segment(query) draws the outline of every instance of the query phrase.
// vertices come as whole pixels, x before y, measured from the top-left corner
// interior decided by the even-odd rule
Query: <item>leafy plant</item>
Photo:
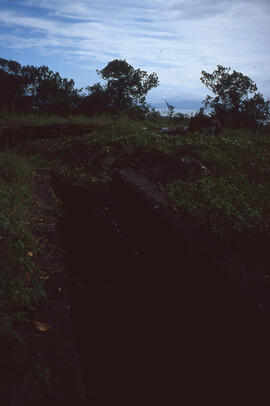
[[[33,169],[20,155],[9,153],[0,153],[0,160],[0,283],[0,341],[2,345],[0,346],[1,382],[6,381],[9,376],[8,369],[11,361],[14,374],[20,370],[24,353],[22,349],[23,340],[20,331],[21,324],[28,321],[31,313],[37,304],[45,295],[41,282],[38,278],[32,257],[35,250],[35,243],[29,227],[29,218],[32,201],[31,192],[31,185],[33,174]],[[10,343],[6,347],[5,343]]]

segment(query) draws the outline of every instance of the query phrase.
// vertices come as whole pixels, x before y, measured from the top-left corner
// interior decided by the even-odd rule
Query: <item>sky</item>
[[[77,88],[85,87],[100,81],[95,69],[101,69],[114,59],[124,59],[135,68],[139,68],[149,73],[156,72],[161,84],[149,92],[146,100],[153,105],[166,108],[164,99],[177,108],[196,109],[210,91],[200,81],[201,71],[213,72],[220,65],[229,67],[250,77],[257,85],[259,90],[267,100],[270,96],[270,0],[35,0],[0,0],[0,58],[16,60],[23,65],[46,65],[54,71],[59,72],[61,76],[74,79]]]

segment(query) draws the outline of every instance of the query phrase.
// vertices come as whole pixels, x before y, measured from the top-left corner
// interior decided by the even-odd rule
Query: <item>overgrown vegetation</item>
[[[33,168],[27,160],[20,155],[6,152],[0,154],[0,204],[1,208],[0,215],[0,344],[0,370],[1,390],[5,390],[5,383],[10,384],[10,380],[23,379],[25,357],[24,344],[20,330],[31,319],[30,315],[39,301],[45,297],[44,291],[32,258],[36,251],[36,244],[29,226],[29,218],[31,214],[32,201],[31,184],[33,180]]]
[[[25,142],[18,145],[16,151],[0,153],[0,201],[1,205],[0,222],[1,271],[0,276],[0,324],[1,348],[6,357],[1,355],[1,360],[9,360],[1,369],[3,382],[25,379],[25,383],[30,385],[42,378],[44,387],[49,378],[50,372],[46,366],[30,365],[25,369],[24,361],[27,356],[23,342],[20,338],[20,326],[31,319],[31,313],[37,302],[45,296],[32,259],[37,247],[29,227],[29,217],[32,205],[32,185],[35,168],[42,167],[82,184],[96,183],[110,184],[113,168],[120,167],[140,168],[152,153],[158,151],[168,156],[181,167],[183,163],[195,160],[204,165],[206,170],[199,173],[192,165],[180,176],[168,181],[159,182],[159,186],[168,197],[172,208],[179,216],[188,217],[210,230],[230,249],[236,253],[239,260],[246,258],[247,254],[257,260],[253,264],[265,267],[269,265],[268,255],[270,244],[270,193],[269,188],[270,166],[270,134],[248,130],[224,130],[219,137],[210,137],[198,132],[178,136],[165,134],[160,131],[159,122],[149,121],[137,122],[124,115],[117,116],[102,115],[91,118],[75,118],[72,122],[95,128],[91,133],[80,136],[67,136]],[[49,124],[45,118],[35,116],[34,124],[45,125]],[[8,117],[14,122],[26,122],[28,117]],[[62,119],[56,117],[51,119],[53,123],[68,123]],[[9,363],[15,366],[9,371]]]
[[[177,212],[188,214],[197,219],[206,223],[220,235],[228,240],[234,232],[245,232],[252,230],[261,233],[266,233],[269,222],[269,194],[268,179],[270,175],[270,141],[269,136],[246,130],[225,130],[220,137],[207,137],[198,133],[179,137],[162,134],[155,124],[144,122],[145,127],[123,116],[117,119],[111,119],[99,117],[91,121],[98,129],[90,134],[79,137],[64,137],[60,139],[45,139],[22,145],[20,149],[30,154],[38,154],[41,159],[45,160],[52,170],[78,181],[110,182],[113,167],[136,167],[143,158],[143,151],[159,150],[179,160],[184,157],[192,157],[198,159],[209,169],[203,176],[194,177],[190,171],[190,176],[161,185],[171,199],[172,205]]]
[[[204,176],[196,179],[176,180],[167,184],[164,188],[169,195],[175,210],[189,215],[201,222],[206,224],[222,238],[232,242],[236,237],[241,239],[240,234],[245,234],[269,237],[270,211],[268,178],[270,174],[269,156],[270,150],[270,143],[269,136],[259,136],[249,131],[227,131],[217,138],[208,138],[198,135],[178,142],[178,151],[184,151],[201,159],[209,170]]]
[[[46,296],[32,257],[38,248],[30,227],[30,219],[33,206],[32,190],[36,169],[45,168],[55,174],[63,175],[74,182],[86,184],[93,183],[109,185],[114,168],[132,168],[136,170],[146,164],[149,156],[164,157],[175,164],[177,170],[170,178],[159,182],[159,187],[167,196],[174,211],[180,216],[191,219],[211,232],[227,247],[236,253],[241,262],[247,255],[255,257],[262,267],[269,267],[270,229],[270,128],[258,129],[256,125],[257,118],[264,119],[269,116],[269,102],[265,102],[260,94],[255,93],[253,99],[248,99],[248,94],[257,90],[256,86],[248,77],[220,66],[212,75],[202,71],[203,81],[216,94],[215,98],[208,96],[205,103],[213,109],[212,116],[218,118],[229,127],[245,127],[241,124],[254,129],[224,129],[219,136],[206,136],[201,130],[211,118],[202,111],[194,118],[199,122],[198,131],[172,135],[161,131],[162,126],[185,126],[189,123],[186,116],[174,113],[174,107],[167,102],[168,116],[163,117],[145,103],[145,94],[153,87],[159,85],[157,76],[134,68],[125,61],[115,60],[98,73],[108,82],[104,87],[99,83],[86,88],[88,93],[74,88],[74,82],[62,78],[45,67],[22,66],[16,62],[0,59],[0,84],[4,90],[0,97],[0,127],[25,125],[40,126],[79,126],[89,128],[89,132],[79,136],[49,137],[20,143],[13,152],[0,152],[0,356],[0,378],[3,386],[23,381],[30,387],[40,380],[47,386],[50,375],[48,368],[38,363],[25,365],[27,353],[21,333],[22,327],[30,323],[36,304]]]

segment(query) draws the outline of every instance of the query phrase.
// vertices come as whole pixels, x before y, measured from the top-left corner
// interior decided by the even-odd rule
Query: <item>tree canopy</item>
[[[232,124],[238,126],[245,126],[255,125],[257,120],[263,120],[269,118],[269,100],[265,101],[261,93],[257,92],[257,86],[249,77],[240,72],[233,70],[231,73],[231,68],[229,68],[218,65],[216,70],[211,73],[202,71],[201,82],[214,93],[215,97],[208,95],[204,101],[204,106],[213,109],[214,115],[222,121],[231,121]]]
[[[12,112],[20,112],[35,111],[47,113],[68,114],[78,98],[78,91],[74,86],[74,82],[72,79],[62,78],[58,72],[54,72],[46,66],[37,67],[30,65],[22,66],[17,62],[0,58],[0,86],[1,90],[0,99],[0,109]]]
[[[97,72],[106,83],[105,85],[98,83],[88,86],[84,89],[76,89],[73,79],[62,78],[58,72],[54,72],[44,65],[37,67],[32,65],[22,66],[16,61],[0,58],[0,110],[19,113],[32,112],[66,115],[72,112],[90,115],[104,113],[102,112],[117,113],[124,111],[137,116],[144,115],[151,110],[145,102],[145,97],[148,91],[154,87],[158,86],[159,81],[156,73],[148,74],[144,71],[139,69],[135,69],[125,60],[120,60],[116,59],[110,62],[101,70]]]
[[[126,112],[133,118],[143,118],[157,113],[146,102],[146,96],[149,91],[159,85],[159,80],[156,73],[148,74],[145,70],[136,69],[125,60],[115,59],[110,62],[102,69],[96,71],[104,83],[98,83],[88,86],[84,89],[76,89],[73,79],[62,78],[58,72],[54,72],[44,65],[37,67],[32,65],[22,66],[16,61],[0,58],[0,110],[18,113],[35,112],[50,114],[66,115],[72,112],[80,114],[95,115],[93,114]],[[206,96],[204,103],[205,107],[212,109],[211,115],[217,118],[225,125],[252,127],[260,121],[270,118],[269,101],[264,100],[263,95],[259,92],[254,81],[247,76],[230,68],[217,65],[217,69],[210,73],[202,71],[201,81],[215,96]],[[171,105],[166,101],[170,117],[176,116]]]
[[[119,111],[128,109],[135,105],[145,105],[145,97],[149,90],[158,86],[159,80],[156,73],[147,74],[147,72],[140,69],[135,69],[125,60],[115,59],[107,64],[102,70],[97,70],[97,72],[107,83],[105,87],[108,97],[109,104],[112,110]]]

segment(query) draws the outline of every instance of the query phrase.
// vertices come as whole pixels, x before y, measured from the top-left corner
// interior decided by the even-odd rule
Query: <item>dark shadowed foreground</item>
[[[166,200],[149,180],[130,170],[115,170],[111,188],[84,188],[70,184],[58,178],[54,178],[55,191],[63,201],[67,212],[60,225],[64,247],[68,253],[67,269],[72,273],[72,313],[73,327],[83,375],[88,393],[87,404],[92,405],[161,405],[184,404],[195,404],[209,402],[219,405],[223,400],[229,404],[239,404],[254,394],[256,401],[263,392],[265,375],[264,368],[268,361],[268,317],[256,305],[256,300],[249,296],[227,277],[223,260],[223,247],[205,230],[173,214],[166,206]]]

